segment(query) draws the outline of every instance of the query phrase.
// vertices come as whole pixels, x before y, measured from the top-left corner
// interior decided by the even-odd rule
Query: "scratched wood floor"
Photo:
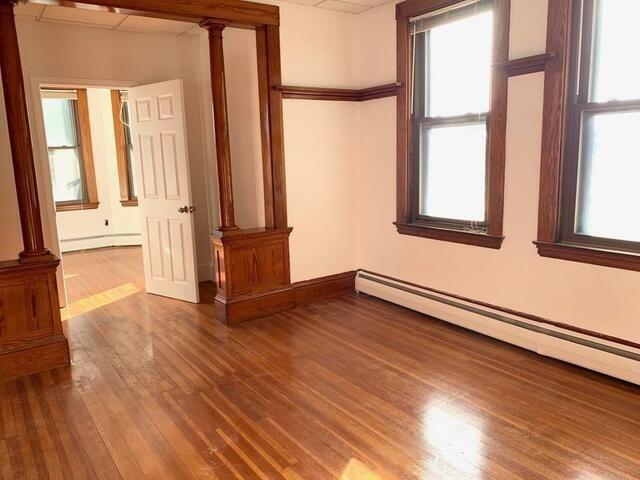
[[[66,328],[72,351],[72,366],[0,385],[0,477],[20,479],[54,478],[151,479],[447,479],[640,479],[640,388],[554,361],[365,296],[349,295],[229,329],[216,321],[211,304],[192,305],[142,293],[141,256],[138,248],[120,248],[65,255],[64,259],[72,304]],[[204,298],[211,299],[212,289],[204,287]]]

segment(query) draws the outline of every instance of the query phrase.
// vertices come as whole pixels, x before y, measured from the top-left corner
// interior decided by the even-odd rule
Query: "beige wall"
[[[391,98],[363,103],[360,111],[359,186],[356,194],[358,225],[357,262],[359,267],[462,295],[638,342],[640,338],[640,325],[637,321],[640,311],[640,273],[538,257],[532,241],[536,238],[542,107],[544,75],[540,73],[514,78],[509,81],[504,233],[506,237],[502,249],[496,250],[399,235],[392,224],[395,216],[395,102]],[[361,84],[390,82],[394,79],[395,54],[386,47],[395,41],[394,5],[387,5],[359,15]],[[545,52],[546,0],[512,0],[511,58]]]

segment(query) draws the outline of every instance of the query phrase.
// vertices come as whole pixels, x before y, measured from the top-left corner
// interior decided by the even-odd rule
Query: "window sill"
[[[533,243],[537,246],[538,254],[543,257],[559,259],[628,270],[640,271],[640,254],[616,251],[585,246],[569,244],[534,241]]]
[[[89,202],[91,203],[59,205],[56,205],[56,212],[76,211],[81,210],[86,210],[97,209],[99,206],[99,202]]]
[[[122,207],[137,207],[138,205],[138,200],[121,200],[120,202]]]
[[[399,234],[415,236],[426,238],[464,244],[477,246],[494,249],[500,249],[504,237],[482,233],[476,233],[467,231],[434,227],[415,223],[395,223]]]

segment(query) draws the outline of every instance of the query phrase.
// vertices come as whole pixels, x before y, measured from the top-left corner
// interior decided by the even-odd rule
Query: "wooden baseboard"
[[[228,325],[234,325],[249,320],[264,317],[303,305],[355,292],[355,270],[342,273],[294,283],[287,287],[271,292],[237,298],[231,301],[224,302],[219,299],[215,301],[217,317]]]
[[[34,341],[22,346],[10,349],[3,349],[0,353],[0,382],[49,370],[68,365],[70,361],[68,341],[64,335],[48,336],[41,341]]]

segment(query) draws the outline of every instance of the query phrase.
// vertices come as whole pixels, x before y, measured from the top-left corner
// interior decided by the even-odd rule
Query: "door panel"
[[[182,80],[174,80],[161,83],[136,87],[129,90],[130,115],[136,169],[136,176],[140,181],[138,202],[143,226],[143,252],[146,288],[148,292],[193,302],[199,302],[195,249],[194,225],[189,170],[184,114]]]

